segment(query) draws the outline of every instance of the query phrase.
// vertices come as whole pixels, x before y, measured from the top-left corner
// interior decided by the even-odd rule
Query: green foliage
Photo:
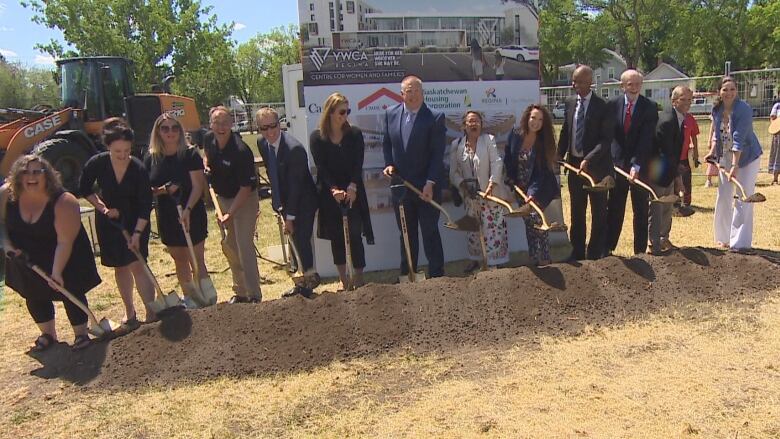
[[[239,45],[235,52],[236,75],[238,84],[239,96],[245,103],[256,102],[279,102],[284,100],[284,95],[282,77],[282,65],[300,63],[300,41],[296,26],[291,25],[286,28],[282,27],[275,28],[264,34],[259,34],[248,41]]]
[[[160,83],[164,76],[171,74],[177,75],[176,91],[195,97],[203,112],[206,107],[225,100],[235,85],[232,56],[231,25],[218,26],[210,7],[203,7],[197,0],[25,0],[21,3],[34,11],[34,22],[62,31],[65,40],[74,47],[80,56],[110,55],[127,57],[133,61],[137,91],[148,91],[153,84]],[[64,56],[64,47],[53,40],[46,44],[37,44],[39,49],[56,57]]]
[[[60,102],[59,87],[54,81],[51,70],[35,68],[28,68],[19,63],[10,63],[0,60],[0,108],[15,108],[28,109],[38,105],[47,105],[57,108]]]

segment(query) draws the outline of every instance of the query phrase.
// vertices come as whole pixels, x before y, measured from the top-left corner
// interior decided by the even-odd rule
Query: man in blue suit
[[[443,276],[444,257],[438,223],[439,211],[430,204],[430,200],[440,201],[443,182],[443,157],[445,149],[445,135],[444,114],[434,113],[425,105],[421,78],[411,75],[404,78],[401,83],[401,94],[404,102],[386,110],[383,144],[385,164],[384,174],[389,177],[396,176],[408,181],[422,191],[422,196],[407,195],[402,199],[406,219],[412,257],[412,266],[416,272],[419,249],[418,224],[422,232],[424,252],[429,262],[428,274],[430,278]],[[408,267],[402,237],[401,240],[401,274],[408,274]],[[398,208],[399,200],[394,198],[394,208],[399,231],[401,226]]]

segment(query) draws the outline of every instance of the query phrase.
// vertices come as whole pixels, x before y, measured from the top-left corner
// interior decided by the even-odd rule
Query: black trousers
[[[353,267],[361,269],[366,266],[365,253],[361,234],[362,230],[362,221],[360,216],[360,212],[356,209],[349,209],[348,215],[350,246]],[[334,234],[330,242],[333,258],[334,265],[342,265],[346,264],[346,248],[343,236],[343,224],[342,215],[337,215],[339,216],[333,220],[338,222],[341,226],[338,234]]]
[[[444,273],[444,258],[441,238],[438,225],[440,213],[437,209],[414,194],[408,193],[403,199],[403,203],[409,238],[413,269],[417,272],[419,250],[418,227],[422,231],[424,251],[429,263],[428,278],[441,277]],[[409,274],[405,248],[402,234],[400,238],[401,260],[401,275]],[[401,231],[400,215],[397,202],[393,202],[397,225]]]
[[[296,216],[293,222],[294,226],[294,232],[293,237],[295,245],[299,253],[301,267],[304,272],[310,269],[314,266],[314,261],[312,243],[312,238],[314,222],[316,210],[311,212],[299,212]]]
[[[54,303],[49,300],[34,300],[26,299],[27,308],[35,323],[44,323],[52,320],[55,316],[55,310]],[[69,322],[73,327],[87,323],[88,317],[78,306],[66,299],[63,303]],[[80,300],[84,305],[88,306],[86,295],[81,295],[75,294],[76,298]]]
[[[630,184],[626,178],[618,177],[614,188],[609,191],[607,207],[607,250],[612,251],[616,249],[621,234],[625,213],[628,195],[630,191],[632,203],[634,242],[634,254],[644,253],[647,247],[648,239],[649,195],[646,190],[637,185]]]
[[[607,197],[605,192],[595,192],[587,191],[582,187],[588,184],[587,180],[570,172],[568,176],[568,187],[570,196],[571,216],[570,240],[573,247],[572,257],[577,260],[588,259],[598,259],[604,256],[605,238]],[[586,211],[589,199],[591,206],[591,233],[586,252]]]

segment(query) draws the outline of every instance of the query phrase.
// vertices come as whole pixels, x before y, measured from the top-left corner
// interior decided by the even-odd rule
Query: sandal
[[[32,352],[42,352],[48,349],[52,346],[58,342],[48,333],[41,334],[35,341],[34,345],[31,349]]]
[[[91,345],[92,341],[88,335],[84,334],[76,336],[74,342],[72,346],[72,351],[79,351],[84,349]]]

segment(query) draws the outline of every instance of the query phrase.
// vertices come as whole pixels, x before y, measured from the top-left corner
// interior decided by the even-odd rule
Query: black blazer
[[[527,195],[533,198],[538,202],[543,209],[553,200],[560,197],[560,187],[554,172],[537,153],[543,149],[541,145],[542,139],[538,136],[537,143],[533,148],[531,155],[531,160],[533,160],[533,167],[529,181],[528,186],[525,191]],[[507,181],[510,186],[510,190],[515,191],[511,186],[517,184],[518,172],[518,160],[523,141],[523,136],[514,129],[510,133],[505,151],[504,160],[504,168],[506,172]]]
[[[309,168],[307,151],[299,141],[286,132],[282,132],[277,156],[279,188],[272,187],[272,190],[279,190],[282,207],[283,215],[314,215],[317,209],[317,193],[315,184]],[[259,151],[266,165],[270,166],[269,155],[270,146],[265,138],[258,138],[257,142]]]
[[[658,171],[653,172],[650,181],[660,186],[668,186],[673,182],[677,175],[677,170],[681,154],[683,139],[683,133],[679,123],[676,111],[670,107],[661,114],[656,127],[654,137],[654,147],[652,151],[649,166]]]
[[[614,118],[608,110],[608,104],[602,99],[592,92],[585,118],[585,129],[583,147],[584,159],[589,161],[589,172],[597,181],[613,173],[612,160],[610,153],[610,149],[614,133]],[[577,102],[577,95],[567,99],[566,104],[564,122],[560,135],[558,146],[558,157],[562,159],[567,156],[573,137],[574,116]],[[568,153],[567,163],[574,163],[574,157]]]
[[[614,128],[614,136],[611,146],[611,153],[614,164],[627,172],[632,166],[636,165],[640,167],[640,175],[646,178],[648,169],[646,165],[653,151],[654,135],[658,119],[658,113],[656,103],[642,95],[638,96],[632,115],[630,128],[626,135],[624,128],[625,94],[608,101],[615,119]]]
[[[370,217],[370,212],[363,177],[364,153],[365,147],[363,133],[359,128],[352,126],[345,132],[340,146],[334,145],[328,140],[322,139],[319,130],[315,130],[310,136],[310,148],[317,170],[320,210],[318,221],[318,237],[329,240],[343,239],[340,208],[330,192],[333,187],[346,191],[353,182],[357,189],[357,198],[355,206],[359,211],[362,223],[363,234],[369,244],[374,244],[374,237]],[[336,218],[336,237],[329,233],[335,227],[330,227]]]

